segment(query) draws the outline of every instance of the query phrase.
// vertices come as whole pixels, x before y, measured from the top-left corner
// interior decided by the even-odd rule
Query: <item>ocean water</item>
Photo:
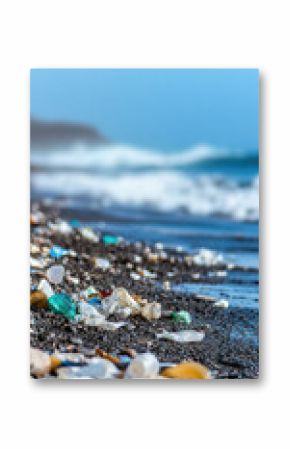
[[[129,240],[152,242],[160,241],[166,246],[180,246],[185,250],[195,254],[200,248],[208,248],[222,254],[226,262],[254,269],[249,273],[235,273],[237,279],[232,275],[219,285],[195,284],[183,288],[198,289],[219,298],[230,298],[230,306],[257,308],[258,300],[258,234],[259,200],[258,151],[237,151],[218,149],[204,145],[173,153],[163,152],[117,145],[98,146],[94,148],[77,145],[70,148],[56,149],[48,151],[34,149],[31,154],[31,164],[32,168],[31,187],[32,199],[46,199],[58,201],[61,206],[75,211],[76,217],[80,211],[88,211],[93,218],[95,212],[105,218],[99,218],[89,223],[93,227],[115,233]]]

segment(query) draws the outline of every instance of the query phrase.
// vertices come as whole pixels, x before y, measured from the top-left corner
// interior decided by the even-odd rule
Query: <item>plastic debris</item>
[[[171,289],[171,285],[169,281],[164,281],[163,284],[163,289],[167,291]]]
[[[63,315],[69,319],[73,320],[76,316],[76,306],[75,304],[70,297],[70,296],[64,293],[59,293],[61,294],[55,294],[48,298],[48,304],[50,308],[54,313]]]
[[[80,229],[80,234],[81,232],[82,237],[90,241],[97,243],[99,242],[99,238],[96,234],[91,228],[87,227],[84,227]]]
[[[200,332],[193,330],[185,330],[177,332],[169,332],[163,329],[162,333],[158,334],[157,333],[157,338],[160,339],[164,339],[174,341],[179,343],[196,342],[201,342],[204,338],[205,335],[204,332]]]
[[[51,364],[52,368],[55,368],[61,366],[81,366],[87,364],[87,361],[83,353],[67,353],[55,352],[51,357]]]
[[[111,322],[107,321],[105,316],[101,313],[93,306],[89,304],[84,302],[80,302],[79,305],[80,318],[85,324],[89,326],[93,326],[112,331],[117,329],[127,324],[124,322]]]
[[[130,275],[131,278],[136,281],[140,280],[141,276],[137,273],[133,272],[131,272]]]
[[[47,271],[47,277],[50,283],[51,282],[53,284],[58,284],[62,283],[65,274],[65,270],[63,266],[61,265],[52,265]]]
[[[201,249],[200,249],[199,253],[194,256],[192,258],[195,264],[203,266],[211,266],[221,264],[223,263],[223,257],[222,255],[208,249],[203,248]]]
[[[118,243],[119,239],[118,237],[110,235],[104,235],[102,238],[103,243],[107,245],[113,245]]]
[[[31,225],[35,225],[44,224],[45,222],[45,218],[44,214],[40,211],[36,211],[32,213],[31,212],[30,219],[30,223]]]
[[[60,366],[61,366],[62,362],[61,362],[60,358],[56,357],[58,356],[53,355],[51,356],[50,357],[50,371],[54,371],[55,370]]]
[[[99,298],[95,297],[96,298],[91,298],[86,302],[90,305],[94,306],[98,306],[102,304],[101,298],[100,300]]]
[[[157,277],[156,273],[153,273],[146,269],[139,269],[138,271],[141,276],[144,277],[151,278],[155,278]]]
[[[159,319],[161,316],[161,305],[157,302],[152,302],[143,306],[141,310],[141,315],[145,318],[150,321]]]
[[[139,354],[132,360],[125,373],[125,378],[134,378],[138,379],[147,378],[157,378],[159,371],[159,363],[155,355],[151,353],[142,353],[144,354]]]
[[[37,307],[40,308],[46,308],[48,304],[48,300],[46,295],[41,291],[35,291],[30,294],[30,302],[31,306]]]
[[[189,324],[192,322],[192,318],[189,312],[182,310],[183,311],[173,312],[172,311],[171,317],[174,321],[178,322],[182,322],[188,324]]]
[[[45,264],[43,260],[40,260],[30,257],[30,266],[33,268],[43,269],[45,266]]]
[[[162,370],[162,375],[169,378],[184,379],[211,379],[210,373],[206,367],[199,363],[195,362],[185,362],[177,365],[173,367],[165,368],[167,369]]]
[[[30,253],[33,254],[39,254],[40,252],[40,248],[39,246],[35,244],[31,244],[30,247]]]
[[[49,252],[50,256],[56,259],[58,259],[68,254],[68,251],[63,248],[59,246],[53,246],[50,250]]]
[[[152,263],[157,263],[159,259],[159,255],[156,253],[149,253],[147,256],[147,260]]]
[[[95,265],[97,268],[101,268],[101,269],[105,270],[109,269],[111,265],[109,260],[104,258],[95,258]]]
[[[49,373],[51,366],[50,356],[46,353],[38,349],[32,348],[30,350],[30,371],[31,375],[38,377],[43,377],[47,375]]]
[[[120,360],[119,359],[119,358],[110,354],[109,354],[102,350],[98,348],[96,350],[96,355],[104,359],[108,360],[113,363],[116,364],[118,364]]]
[[[217,301],[213,304],[215,307],[224,308],[228,308],[229,306],[229,302],[226,300],[219,300],[221,301]]]
[[[84,293],[87,299],[88,298],[91,296],[95,296],[97,293],[96,289],[92,286],[88,287],[84,292]]]
[[[76,229],[80,228],[81,224],[79,220],[77,219],[73,219],[69,221],[69,225],[74,229]]]
[[[70,234],[72,231],[72,227],[65,221],[60,221],[56,223],[49,223],[49,227],[52,231],[60,233],[66,235]]]
[[[108,316],[114,313],[118,306],[122,308],[130,308],[132,315],[140,313],[140,306],[131,296],[126,289],[121,287],[113,290],[112,294],[108,297],[103,300],[103,309],[106,315]]]
[[[137,263],[137,264],[142,262],[142,257],[138,255],[134,255],[134,262]]]
[[[37,289],[45,294],[47,298],[48,298],[54,294],[54,292],[51,286],[47,280],[42,278],[38,285],[38,287]]]
[[[120,371],[113,363],[108,360],[101,358],[93,358],[88,365],[81,367],[76,367],[62,368],[58,369],[57,373],[59,378],[64,379],[110,379],[115,378],[119,375]]]

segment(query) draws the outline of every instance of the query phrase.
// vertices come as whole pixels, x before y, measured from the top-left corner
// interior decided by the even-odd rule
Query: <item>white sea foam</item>
[[[75,146],[70,149],[57,149],[49,151],[36,150],[32,152],[31,157],[32,164],[39,167],[86,170],[92,170],[124,168],[144,168],[148,167],[163,168],[181,167],[200,163],[208,161],[234,160],[238,161],[245,158],[245,154],[240,152],[233,152],[228,150],[218,149],[204,145],[199,146],[171,154],[167,153],[156,152],[152,150],[138,148],[122,145],[107,145],[94,148],[88,148],[80,146]]]
[[[33,189],[55,195],[87,195],[110,204],[130,205],[139,207],[150,206],[162,211],[172,211],[181,209],[193,214],[204,215],[222,214],[238,220],[257,220],[259,213],[259,187],[258,176],[251,184],[241,186],[238,182],[227,178],[210,175],[197,175],[193,176],[173,170],[155,170],[139,173],[134,173],[104,174],[61,172],[47,173],[34,173],[32,179]]]

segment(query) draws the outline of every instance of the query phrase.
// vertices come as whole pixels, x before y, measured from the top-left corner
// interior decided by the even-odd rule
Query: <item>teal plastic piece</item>
[[[63,315],[64,316],[71,320],[75,319],[76,313],[76,306],[75,304],[70,297],[70,296],[64,293],[59,293],[61,294],[55,294],[49,297],[48,299],[48,303],[49,307],[54,313]]]
[[[117,244],[118,242],[118,237],[110,235],[104,235],[102,239],[104,244]]]
[[[172,319],[177,322],[182,322],[188,324],[189,324],[192,322],[192,318],[189,312],[182,310],[184,311],[174,312],[171,315],[171,317]]]

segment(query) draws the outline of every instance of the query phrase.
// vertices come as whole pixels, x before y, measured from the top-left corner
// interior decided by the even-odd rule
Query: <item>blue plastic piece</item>
[[[58,259],[62,257],[68,253],[68,251],[63,248],[59,246],[53,246],[50,250],[49,252],[50,256],[56,259]]]
[[[67,360],[63,360],[61,363],[61,366],[66,367],[80,366],[84,366],[86,364],[83,362],[79,362]]]
[[[121,355],[119,356],[118,356],[120,364],[122,364],[126,365],[130,363],[132,359],[129,356],[125,355]]]
[[[101,305],[102,301],[98,298],[96,297],[94,298],[90,298],[88,302],[87,300],[88,304],[93,305]]]

